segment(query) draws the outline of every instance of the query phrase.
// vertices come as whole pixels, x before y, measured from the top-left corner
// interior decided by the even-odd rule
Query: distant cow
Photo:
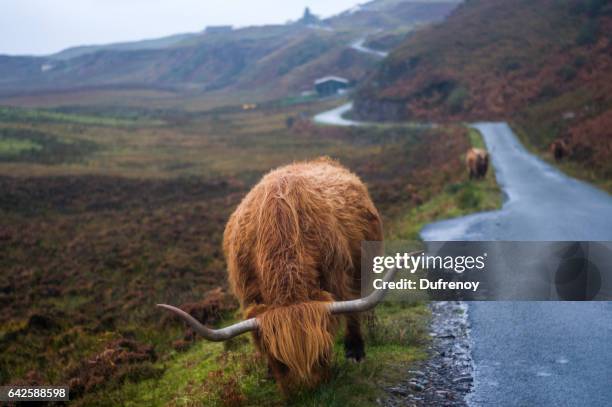
[[[336,320],[333,315],[346,314],[345,356],[358,361],[365,356],[358,312],[373,308],[381,299],[385,292],[377,291],[367,297],[359,299],[361,264],[361,241],[382,241],[382,222],[365,185],[353,174],[332,160],[326,158],[313,161],[293,164],[271,171],[249,192],[230,218],[224,233],[224,251],[227,260],[230,286],[240,301],[246,320],[222,329],[214,330],[205,327],[188,314],[174,307],[161,305],[177,314],[193,327],[196,332],[213,341],[225,340],[252,330],[256,346],[267,358],[272,372],[283,390],[293,389],[294,385],[312,387],[325,377],[331,360]],[[389,280],[394,273],[394,268],[384,279]]]
[[[569,151],[567,143],[562,139],[557,139],[551,143],[550,148],[551,153],[555,159],[556,161],[560,161],[566,157],[567,157]]]
[[[469,173],[470,179],[477,178],[475,179],[480,179],[485,177],[488,167],[489,158],[488,154],[485,150],[477,148],[471,148],[466,154],[466,163]]]

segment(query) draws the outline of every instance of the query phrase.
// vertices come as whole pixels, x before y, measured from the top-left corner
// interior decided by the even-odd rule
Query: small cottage
[[[317,79],[314,83],[315,88],[319,96],[328,96],[336,94],[340,92],[340,91],[349,87],[349,80],[340,77],[332,76],[328,76]]]

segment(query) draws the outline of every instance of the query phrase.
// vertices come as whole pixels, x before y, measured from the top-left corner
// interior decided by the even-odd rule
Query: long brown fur
[[[275,170],[266,175],[247,195],[230,218],[224,234],[224,249],[228,264],[230,286],[240,301],[246,317],[258,317],[259,329],[254,336],[258,348],[267,355],[273,373],[284,389],[294,384],[313,386],[324,377],[330,361],[336,322],[326,309],[325,302],[357,298],[360,288],[361,242],[365,240],[382,240],[382,226],[380,217],[370,198],[366,187],[356,176],[330,159],[325,158],[314,161],[292,164]],[[348,326],[347,346],[359,348],[356,354],[362,353],[363,343],[360,334],[358,317],[353,315],[347,318]],[[349,349],[347,355],[355,352]]]
[[[275,360],[282,361],[297,380],[308,385],[314,385],[320,378],[319,369],[329,366],[333,339],[334,323],[325,307],[325,303],[307,302],[279,308],[272,308],[259,315],[261,338],[264,350]]]

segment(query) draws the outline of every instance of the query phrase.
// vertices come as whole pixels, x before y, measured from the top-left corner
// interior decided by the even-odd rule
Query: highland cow
[[[361,281],[361,241],[382,241],[382,222],[365,185],[353,174],[332,160],[324,158],[315,161],[298,163],[276,169],[265,176],[246,196],[230,218],[224,233],[224,247],[231,289],[239,300],[246,320],[223,329],[213,330],[205,327],[187,313],[167,305],[159,305],[176,313],[207,339],[218,342],[252,330],[256,346],[267,358],[272,374],[285,392],[296,387],[313,387],[326,377],[330,363],[338,314],[346,314],[345,357],[360,361],[365,355],[358,313],[372,308],[384,297],[385,291],[376,291],[364,298],[358,298]],[[394,268],[384,277],[387,281],[393,278]]]
[[[557,162],[560,161],[568,155],[568,147],[566,142],[562,139],[558,139],[552,142],[550,146],[550,150],[554,158]]]
[[[471,148],[466,154],[466,163],[469,173],[470,179],[481,179],[485,177],[488,169],[488,163],[489,159],[488,154],[485,150],[477,148]]]

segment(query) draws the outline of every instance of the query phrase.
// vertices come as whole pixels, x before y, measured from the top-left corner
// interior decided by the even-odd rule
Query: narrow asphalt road
[[[388,56],[388,52],[384,51],[381,51],[377,50],[367,47],[364,45],[367,39],[366,36],[355,41],[350,44],[351,48],[361,52],[373,55],[380,58],[384,58]]]
[[[321,124],[343,126],[356,126],[367,125],[363,122],[359,122],[343,118],[343,115],[349,112],[352,108],[353,104],[349,102],[331,110],[320,113],[314,116],[313,120],[317,123]]]
[[[612,302],[471,302],[469,308],[474,368],[474,387],[467,401],[474,406],[612,406]],[[612,240],[612,196],[580,181],[570,178],[525,150],[506,123],[478,123],[473,126],[480,131],[491,155],[498,183],[507,197],[502,209],[434,223],[425,227],[420,234],[424,240],[505,240],[515,241]],[[317,116],[317,122],[335,125],[358,125],[366,123],[347,121],[340,116],[350,110],[350,104]]]
[[[531,406],[612,406],[612,302],[472,302],[469,306],[474,367],[474,387],[467,400],[470,405]],[[429,224],[421,233],[424,240],[612,240],[612,196],[587,184],[568,177],[525,150],[506,123],[479,123],[474,125],[482,134],[491,156],[497,180],[508,198],[500,210]]]

